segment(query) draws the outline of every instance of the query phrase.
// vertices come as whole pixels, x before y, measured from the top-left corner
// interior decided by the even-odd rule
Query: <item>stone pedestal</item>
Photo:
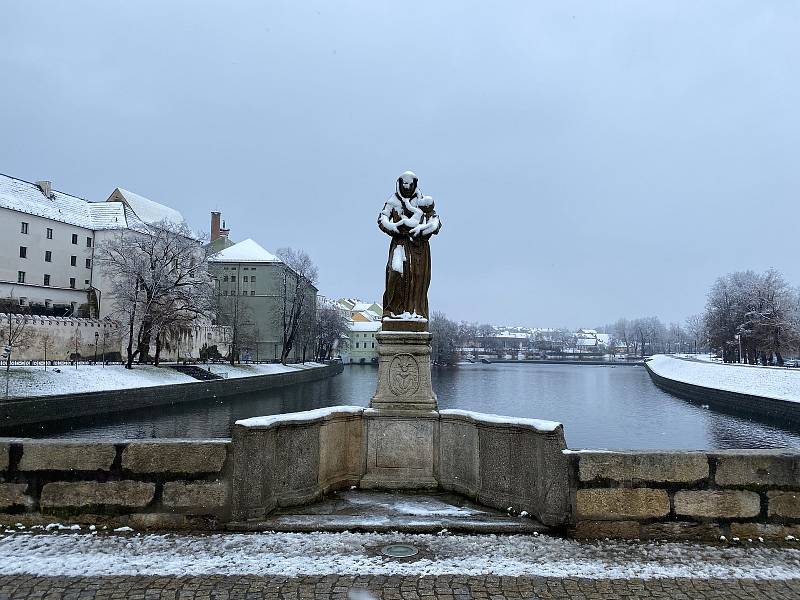
[[[365,475],[359,484],[364,488],[395,489],[437,488],[439,426],[436,397],[432,389],[430,360],[432,335],[427,332],[389,331],[377,334],[379,361],[378,386],[370,405],[371,409],[364,412],[364,426],[367,443]]]
[[[379,366],[377,390],[369,405],[374,409],[437,411],[437,399],[432,389],[431,378],[431,344],[432,334],[425,332],[391,331],[375,334],[378,344]]]

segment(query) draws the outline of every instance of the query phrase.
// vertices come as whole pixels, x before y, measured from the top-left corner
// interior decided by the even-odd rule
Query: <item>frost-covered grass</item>
[[[663,355],[656,355],[648,362],[648,366],[657,374],[670,379],[700,386],[753,395],[792,401],[800,403],[800,369],[770,368],[749,367],[742,365],[734,365],[686,359]]]
[[[326,533],[291,534],[284,533],[189,535],[124,535],[93,531],[54,533],[11,532],[0,538],[0,574],[28,574],[54,576],[153,575],[279,575],[286,576],[340,574],[367,575],[476,575],[617,578],[722,578],[789,579],[800,578],[800,549],[768,547],[756,541],[735,546],[656,542],[603,542],[585,543],[547,536],[441,535]],[[380,556],[380,547],[397,542],[413,544],[421,550],[418,560],[399,561]]]
[[[23,397],[53,395],[143,387],[196,382],[197,380],[166,366],[157,367],[146,365],[134,365],[133,369],[129,370],[120,365],[79,365],[77,369],[66,365],[56,367],[27,367],[11,367],[9,374],[9,397]],[[266,375],[322,366],[318,363],[307,363],[303,365],[286,366],[278,364],[239,365],[215,364],[210,366],[211,371],[232,378]],[[0,374],[0,393],[5,393],[5,374],[4,370]],[[202,368],[209,368],[205,365],[198,365]]]

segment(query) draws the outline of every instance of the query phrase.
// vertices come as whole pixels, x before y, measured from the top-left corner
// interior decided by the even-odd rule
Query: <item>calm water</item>
[[[514,416],[555,420],[564,423],[567,444],[573,448],[684,448],[691,449],[800,447],[800,431],[791,431],[704,409],[663,392],[654,386],[643,367],[514,364],[510,365],[470,365],[461,368],[435,371],[433,382],[441,408],[458,408]],[[231,425],[235,420],[253,416],[299,411],[339,404],[367,405],[375,389],[377,372],[375,366],[347,366],[343,374],[328,380],[247,396],[133,411],[128,413],[84,418],[66,423],[48,424],[2,433],[38,437],[152,438],[165,437],[229,437]]]

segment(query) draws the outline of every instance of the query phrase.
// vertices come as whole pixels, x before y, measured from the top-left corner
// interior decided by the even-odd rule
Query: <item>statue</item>
[[[441,222],[434,209],[433,198],[422,194],[418,188],[418,178],[413,172],[405,171],[397,180],[395,193],[388,199],[378,218],[378,224],[381,230],[392,238],[386,269],[386,285],[383,300],[383,313],[384,329],[405,329],[426,330],[429,313],[427,296],[431,274],[431,261],[429,238],[441,230]]]

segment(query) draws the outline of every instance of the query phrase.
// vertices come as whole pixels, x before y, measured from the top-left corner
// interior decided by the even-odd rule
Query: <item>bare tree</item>
[[[685,328],[693,344],[694,351],[695,355],[698,351],[698,348],[703,346],[703,341],[705,334],[705,326],[702,314],[696,314],[688,317],[685,322]]]
[[[30,331],[26,328],[29,322],[29,318],[27,311],[17,314],[7,313],[7,321],[0,330],[0,342],[4,347],[2,355],[6,362],[6,371],[10,371],[10,364],[12,355],[15,350],[23,350],[29,346],[31,339]]]
[[[348,329],[348,322],[340,310],[332,306],[323,306],[317,309],[316,343],[317,347],[316,354],[319,359],[325,360],[331,357],[334,350],[346,337]]]
[[[285,364],[295,345],[299,333],[306,329],[308,320],[315,321],[316,290],[314,286],[318,277],[318,271],[308,254],[301,250],[295,250],[291,248],[279,248],[276,253],[285,265],[283,272],[283,309],[281,314],[282,338],[281,362]]]
[[[186,224],[177,224],[164,220],[153,225],[142,225],[136,229],[121,230],[118,234],[98,247],[97,259],[103,266],[111,281],[110,294],[113,298],[116,312],[127,325],[128,335],[126,368],[130,368],[137,357],[140,363],[147,362],[151,342],[155,337],[157,349],[159,345],[159,333],[180,322],[185,323],[207,313],[210,281],[199,239]]]

